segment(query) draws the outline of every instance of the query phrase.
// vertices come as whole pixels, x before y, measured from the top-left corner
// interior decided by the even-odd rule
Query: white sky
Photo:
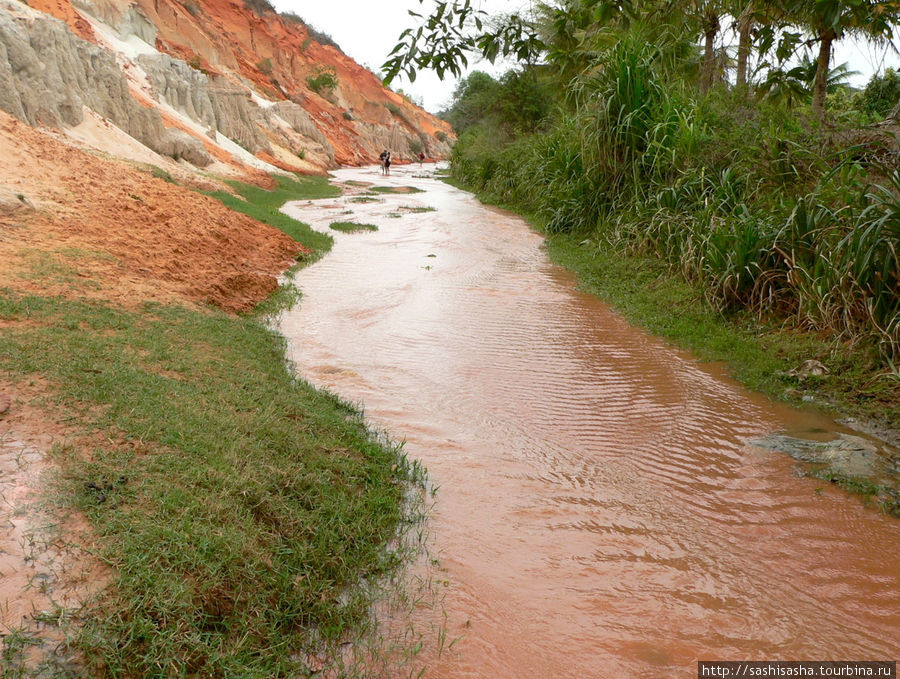
[[[418,26],[417,19],[408,15],[408,9],[427,16],[432,6],[430,2],[421,3],[417,0],[272,0],[276,10],[293,12],[317,29],[331,36],[347,54],[359,63],[380,73],[380,66],[386,61],[400,34],[404,29]],[[425,109],[436,113],[448,103],[457,83],[450,74],[442,83],[432,71],[421,71],[413,84],[400,76],[391,83],[391,87],[422,98]],[[531,0],[481,0],[474,3],[489,12],[504,12],[527,7]],[[469,65],[496,75],[509,67],[491,68],[490,62]]]
[[[423,3],[413,0],[273,0],[276,10],[293,12],[320,31],[329,34],[350,57],[379,73],[402,30],[417,26],[417,19],[408,15],[410,9],[426,15],[432,6],[428,0]],[[845,40],[837,44],[832,65],[848,62],[851,69],[861,73],[850,80],[852,85],[863,86],[874,71],[890,66],[900,69],[900,56],[886,48],[874,48],[862,43]],[[403,89],[406,93],[422,99],[427,110],[437,112],[448,104],[457,81],[448,75],[443,82],[432,72],[421,71],[413,84],[399,77],[391,84],[393,89]],[[516,10],[530,6],[532,0],[477,0],[475,4],[492,13]],[[470,65],[470,70],[479,69],[495,75],[505,71],[508,66],[492,66],[486,62]]]

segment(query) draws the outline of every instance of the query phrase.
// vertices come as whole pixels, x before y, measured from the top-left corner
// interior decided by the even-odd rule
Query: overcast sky
[[[378,72],[404,29],[416,26],[416,19],[407,14],[410,9],[426,14],[431,5],[428,0],[423,4],[416,0],[273,0],[277,10],[294,12],[317,29],[330,35],[350,57]],[[871,48],[866,45],[845,40],[837,45],[833,65],[848,62],[851,69],[861,73],[850,81],[857,86],[864,85],[872,73],[887,66],[900,67],[900,57],[884,48]],[[398,77],[391,86],[423,100],[426,110],[436,112],[446,106],[456,85],[456,79],[448,78],[442,82],[432,72],[420,72],[414,84]],[[478,0],[475,4],[490,12],[510,11],[529,7],[532,0]],[[506,69],[501,66],[493,67],[487,63],[470,65],[496,75]]]
[[[276,10],[294,12],[318,30],[330,35],[350,57],[378,73],[403,30],[417,25],[414,17],[408,15],[410,9],[426,15],[432,4],[426,0],[424,5],[414,0],[273,0]],[[398,77],[390,86],[421,98],[427,110],[434,112],[446,107],[457,81],[447,76],[443,82],[432,72],[423,71],[418,74],[414,84]],[[481,0],[475,4],[490,12],[509,11],[530,5],[528,0]],[[474,67],[494,74],[506,69],[492,68],[488,62]]]

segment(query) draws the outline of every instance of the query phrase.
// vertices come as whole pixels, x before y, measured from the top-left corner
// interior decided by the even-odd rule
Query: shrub
[[[266,0],[243,0],[245,6],[259,16],[261,16],[267,13],[272,13],[276,12],[272,4]]]
[[[300,16],[293,12],[285,12],[280,15],[285,22],[300,24],[306,27],[309,37],[303,44],[303,49],[307,48],[309,38],[311,38],[321,44],[331,46],[343,52],[341,48],[333,39],[330,35],[318,30],[303,20]]]
[[[416,157],[425,150],[425,146],[419,138],[413,137],[408,140],[408,147],[410,152]]]
[[[883,118],[889,114],[900,101],[900,74],[892,68],[887,68],[883,75],[874,74],[861,94],[861,109]]]
[[[331,46],[335,48],[339,51],[343,52],[340,46],[335,42],[331,36],[318,30],[314,27],[307,24],[306,25],[309,35],[316,41],[323,45]]]
[[[438,130],[434,135],[436,139],[440,142],[445,143],[448,141],[448,137],[446,133],[442,131]]]
[[[270,58],[265,58],[260,61],[256,65],[258,70],[262,73],[269,76],[272,72],[273,66],[272,62]]]
[[[336,69],[331,66],[323,66],[321,65],[316,67],[310,76],[306,80],[309,89],[321,95],[323,92],[336,89],[338,83]]]

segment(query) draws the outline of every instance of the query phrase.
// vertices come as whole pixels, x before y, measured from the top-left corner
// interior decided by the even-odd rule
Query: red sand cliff
[[[306,26],[269,12],[260,17],[240,0],[204,0],[192,5],[171,0],[139,0],[139,6],[158,28],[157,47],[178,57],[188,59],[197,56],[213,70],[233,70],[253,82],[260,92],[273,99],[291,99],[302,105],[315,119],[334,147],[336,160],[341,163],[375,162],[375,158],[360,151],[353,123],[344,117],[347,110],[356,120],[389,125],[395,121],[411,131],[420,131],[432,136],[439,131],[450,134],[450,126],[414,105],[400,95],[384,88],[376,76],[331,45],[323,45],[311,39]],[[335,103],[310,90],[305,80],[320,65],[334,66],[340,86],[340,103]],[[400,115],[394,116],[386,106],[398,107]]]
[[[208,72],[251,83],[260,95],[271,100],[293,100],[307,111],[334,148],[336,162],[343,164],[362,164],[376,161],[374,145],[360,142],[366,132],[365,125],[357,126],[356,122],[377,124],[387,129],[398,125],[414,135],[435,141],[435,134],[452,134],[450,126],[411,103],[404,97],[383,87],[378,78],[333,46],[321,44],[312,38],[304,24],[268,11],[258,14],[240,0],[135,0],[97,0],[97,5],[108,15],[124,16],[132,4],[157,28],[156,47],[161,51],[199,66]],[[91,26],[68,0],[33,0],[30,6],[65,20],[79,36],[89,40],[93,38]],[[308,87],[306,79],[321,67],[334,69],[339,85],[336,90],[318,94]]]

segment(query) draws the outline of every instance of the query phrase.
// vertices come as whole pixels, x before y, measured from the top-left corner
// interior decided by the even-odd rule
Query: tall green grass
[[[603,246],[634,254],[653,254],[700,286],[709,305],[722,312],[748,308],[758,314],[792,319],[799,326],[830,333],[839,340],[875,345],[888,366],[900,356],[900,174],[866,162],[854,148],[843,149],[813,120],[787,116],[783,110],[766,104],[752,105],[736,95],[720,92],[701,98],[659,70],[659,48],[629,37],[599,56],[595,66],[573,81],[569,92],[576,105],[560,112],[549,131],[503,143],[492,142],[490,128],[472,128],[460,137],[452,156],[452,172],[458,180],[500,202],[541,216],[547,230],[596,236]]]

